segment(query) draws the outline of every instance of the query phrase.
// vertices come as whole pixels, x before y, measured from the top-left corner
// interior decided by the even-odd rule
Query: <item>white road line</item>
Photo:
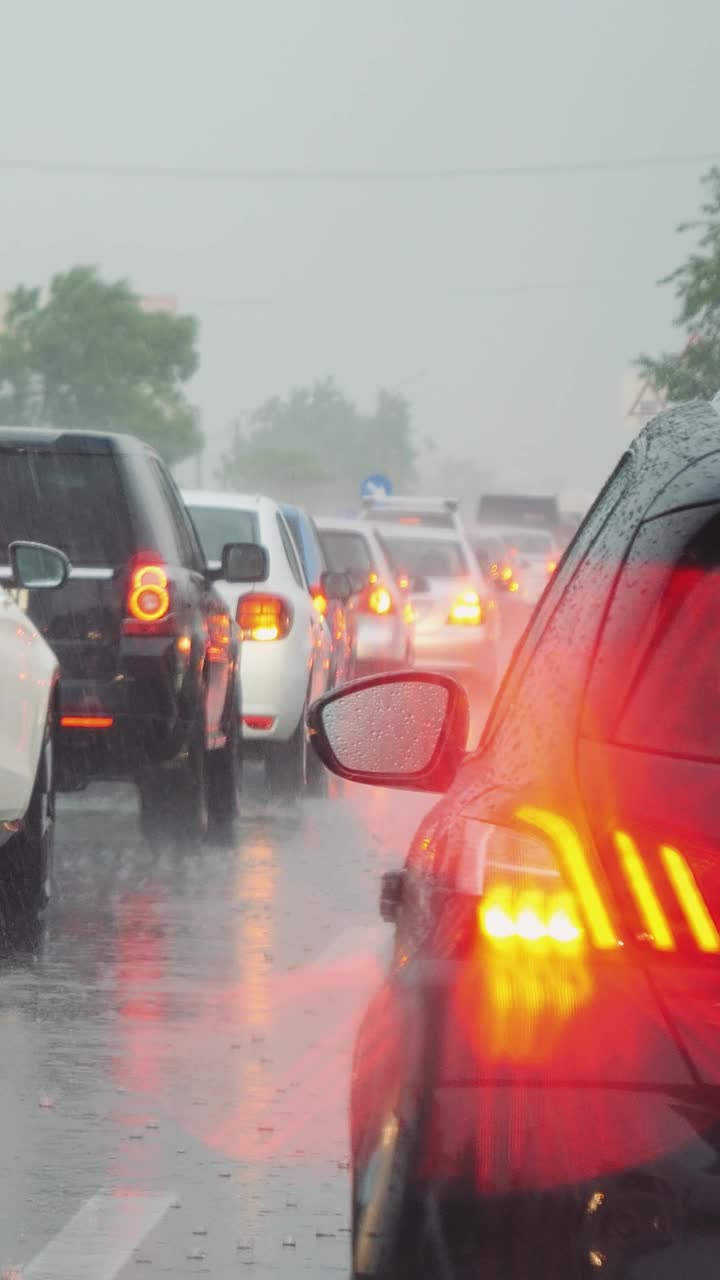
[[[144,1196],[99,1194],[88,1200],[63,1229],[22,1271],[23,1280],[115,1280],[138,1246],[160,1221],[172,1204],[172,1195]]]

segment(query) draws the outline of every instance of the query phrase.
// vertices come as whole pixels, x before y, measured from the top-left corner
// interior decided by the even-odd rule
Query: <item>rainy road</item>
[[[378,876],[400,863],[414,828],[433,798],[338,786],[335,795],[284,811],[267,808],[260,793],[249,801],[233,850],[172,848],[154,854],[141,842],[133,789],[95,788],[61,802],[55,900],[36,950],[5,958],[0,979],[2,1159],[0,1166],[0,1275],[32,1280],[101,1280],[143,1274],[235,1276],[244,1265],[257,1277],[348,1275],[349,1246],[347,1098],[353,1027],[387,955],[391,933],[377,915]]]

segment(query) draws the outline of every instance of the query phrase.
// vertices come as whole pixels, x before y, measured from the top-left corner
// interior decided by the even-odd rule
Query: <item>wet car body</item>
[[[471,691],[495,692],[499,665],[500,615],[493,589],[475,557],[469,542],[461,530],[419,526],[388,525],[377,523],[374,529],[396,576],[407,582],[414,616],[414,661],[419,667],[451,673]]]
[[[720,824],[717,801],[720,753],[714,744],[713,621],[720,560],[720,417],[700,402],[665,414],[643,432],[616,470],[575,537],[531,622],[496,701],[479,751],[462,765],[446,795],[420,826],[401,874],[384,886],[383,914],[397,921],[393,964],[359,1028],[352,1092],[354,1277],[520,1280],[609,1276],[616,1280],[711,1279],[720,1270]],[[539,834],[554,852],[543,873],[573,882],[585,921],[582,946],[561,930],[535,930],[500,912],[489,928],[493,886],[519,875],[520,893],[541,894],[529,854]],[[487,851],[499,832],[508,851],[518,839],[525,859],[493,861]],[[679,650],[688,657],[688,624],[695,644],[681,684],[666,679]],[[710,731],[703,750],[692,734]]]
[[[95,779],[138,781],[145,818],[162,827],[164,800],[178,783],[185,799],[197,789],[191,823],[205,824],[205,785],[236,739],[235,673],[238,647],[228,610],[208,573],[199,542],[168,471],[152,449],[132,437],[97,432],[9,429],[0,429],[0,476],[13,494],[0,516],[3,544],[16,537],[42,538],[66,551],[73,565],[67,582],[55,593],[29,591],[28,614],[57,656],[60,666],[57,749],[59,785],[69,790]],[[180,776],[190,755],[196,761],[197,788],[185,785]],[[178,777],[165,769],[178,765]]]
[[[365,521],[342,517],[318,517],[315,522],[326,559],[332,572],[348,573],[357,592],[350,603],[354,620],[355,674],[360,675],[412,666],[414,659],[414,625],[411,605],[406,591],[400,588],[394,578],[392,569],[371,525]]]
[[[290,504],[282,504],[281,508],[294,539],[305,573],[316,608],[327,621],[331,640],[330,683],[332,687],[350,680],[355,672],[356,619],[351,597],[344,598],[327,591],[327,585],[337,581],[338,574],[328,575],[328,566],[314,521],[306,511]]]

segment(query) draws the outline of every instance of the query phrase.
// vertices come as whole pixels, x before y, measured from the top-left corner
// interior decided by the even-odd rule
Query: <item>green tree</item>
[[[699,218],[678,227],[679,232],[699,232],[698,247],[682,265],[662,280],[660,284],[672,284],[680,307],[676,322],[688,336],[685,348],[680,354],[664,354],[656,360],[644,355],[638,362],[639,368],[658,390],[665,391],[670,401],[682,401],[696,398],[711,399],[720,388],[720,168],[714,166],[702,179],[709,192]]]
[[[182,387],[197,369],[197,322],[193,317],[143,312],[138,297],[124,280],[106,284],[94,268],[81,266],[54,277],[45,300],[39,289],[20,286],[9,295],[0,342],[0,423],[8,425],[50,425],[58,428],[115,430],[134,434],[154,445],[170,464],[197,453],[204,441],[196,411],[185,398]]]
[[[357,500],[359,485],[365,476],[379,471],[390,476],[397,491],[408,490],[415,480],[415,455],[411,438],[410,407],[402,396],[380,390],[372,413],[361,412],[330,378],[311,387],[293,390],[286,398],[271,397],[250,416],[248,434],[237,438],[230,453],[223,459],[222,480],[233,487],[264,491],[279,498],[297,496],[304,501],[342,503]]]

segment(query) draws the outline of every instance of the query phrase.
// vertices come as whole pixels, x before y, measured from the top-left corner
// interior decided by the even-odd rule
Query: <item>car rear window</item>
[[[330,569],[334,572],[345,572],[356,570],[366,574],[375,570],[369,543],[361,534],[349,531],[323,529],[319,531],[320,540]]]
[[[529,554],[546,555],[552,551],[554,546],[552,535],[543,531],[511,530],[506,533],[506,544],[510,550],[514,549]]]
[[[227,543],[236,542],[260,543],[257,515],[253,512],[236,508],[190,506],[189,510],[208,562],[221,562],[223,548]]]
[[[111,567],[124,563],[132,552],[133,534],[115,458],[109,454],[87,454],[26,449],[15,451],[4,448],[0,453],[0,561],[8,563],[8,543],[17,540],[39,541],[62,549],[74,566]]]
[[[400,574],[433,579],[450,579],[461,578],[469,574],[469,567],[462,546],[455,542],[416,538],[405,538],[383,535],[381,539],[393,569]]]
[[[717,639],[720,616],[720,507],[695,508],[658,517],[641,526],[617,582],[587,692],[582,729],[588,735],[612,740],[623,746],[688,758],[720,760],[720,680],[717,673]]]

